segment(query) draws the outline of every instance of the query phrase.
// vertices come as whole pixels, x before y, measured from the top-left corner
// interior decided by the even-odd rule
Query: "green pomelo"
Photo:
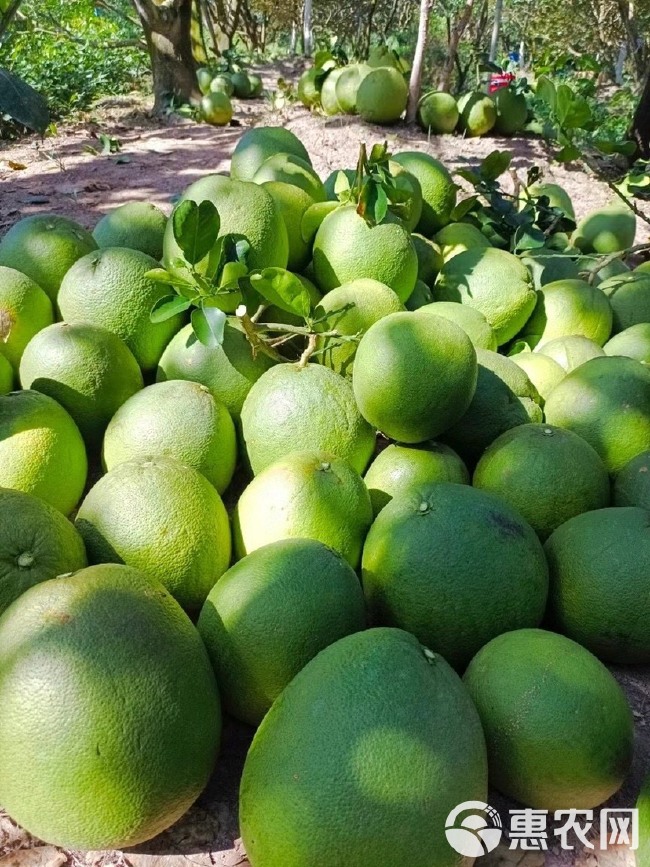
[[[447,92],[433,92],[425,95],[420,101],[418,107],[418,121],[423,130],[435,134],[451,134],[457,126],[459,116],[456,100]]]
[[[458,420],[470,404],[476,387],[477,368],[476,353],[469,338],[461,328],[448,320],[418,312],[397,312],[381,319],[369,328],[359,343],[355,359],[352,383],[357,404],[364,418],[390,438],[405,443],[418,443],[435,437]]]
[[[565,369],[554,359],[541,353],[521,352],[508,357],[514,362],[525,372],[537,390],[542,400],[540,405],[543,405],[552,391],[564,377],[566,373]]]
[[[20,366],[20,380],[23,388],[40,392],[54,398],[68,412],[79,428],[89,448],[98,449],[107,425],[121,405],[143,387],[142,374],[135,358],[120,338],[105,329],[82,323],[77,324],[57,323],[42,330],[30,341],[23,354]]]
[[[545,195],[549,200],[549,206],[553,208],[559,208],[571,219],[575,220],[575,214],[573,205],[570,197],[566,190],[561,186],[554,183],[541,181],[533,184],[527,189],[528,194],[533,198],[538,199]]]
[[[39,214],[24,218],[13,225],[0,241],[0,266],[13,268],[25,274],[46,292],[52,301],[55,301],[63,277],[75,261],[98,247],[91,234],[76,222],[65,217],[56,215]]]
[[[15,374],[12,366],[5,356],[0,354],[0,396],[8,394],[13,390]]]
[[[420,308],[421,312],[426,315],[431,315],[435,317],[441,317],[456,324],[467,334],[475,348],[487,349],[497,351],[497,341],[495,332],[481,312],[476,309],[465,304],[449,301],[437,301]]]
[[[291,153],[311,164],[309,155],[305,147],[291,131],[282,127],[269,127],[261,126],[246,131],[238,141],[231,158],[231,178],[243,181],[250,181],[264,161],[269,157],[277,153]]]
[[[605,354],[611,356],[626,356],[637,360],[650,366],[650,321],[633,325],[615,335],[603,347]]]
[[[251,98],[255,98],[259,97],[262,93],[263,89],[263,83],[262,79],[258,74],[254,73],[249,73],[248,76],[251,90],[250,95]]]
[[[613,487],[613,506],[636,506],[644,508],[650,511],[650,449],[637,455],[615,475]]]
[[[495,636],[510,630],[539,625],[544,614],[548,589],[548,571],[541,544],[535,533],[514,508],[496,496],[461,484],[444,481],[410,487],[395,497],[378,515],[367,537],[362,557],[362,580],[371,624],[402,627],[461,672],[476,652]]]
[[[318,103],[320,98],[321,78],[321,69],[313,67],[304,71],[299,79],[297,89],[298,98],[306,107],[310,108]]]
[[[87,563],[83,541],[71,523],[57,510],[43,501],[21,491],[0,488],[0,616],[11,603],[31,587],[39,583],[85,567]]]
[[[196,625],[208,651],[218,682],[225,709],[236,718],[252,725],[259,725],[273,703],[304,666],[322,650],[344,636],[366,629],[365,604],[359,581],[352,567],[334,550],[313,539],[296,538],[279,541],[257,549],[236,564],[221,577],[207,598]]]
[[[138,250],[159,261],[162,256],[163,237],[168,217],[158,208],[149,202],[134,201],[114,208],[98,221],[92,233],[99,248],[124,247]]]
[[[278,153],[270,157],[262,164],[253,177],[253,182],[259,184],[267,182],[281,182],[293,185],[301,189],[309,195],[313,202],[325,201],[326,194],[321,180],[310,164],[302,159],[291,154]]]
[[[254,358],[245,335],[228,321],[224,330],[223,344],[215,347],[206,347],[195,336],[191,324],[184,327],[169,343],[160,360],[157,373],[157,381],[186,380],[197,382],[208,387],[216,399],[224,405],[235,420],[239,420],[244,400],[255,382],[276,363],[261,352]]]
[[[298,449],[328,452],[346,460],[359,474],[364,471],[374,450],[375,431],[363,418],[356,405],[351,383],[323,365],[310,363],[303,367],[289,363],[276,365],[266,372],[252,387],[245,401],[241,415],[243,434],[249,461],[254,473],[258,473],[279,459]]]
[[[314,539],[332,548],[348,561],[354,569],[358,565],[364,540],[373,518],[370,496],[362,479],[349,463],[326,452],[306,451],[294,451],[267,467],[254,478],[240,498],[233,516],[233,532],[236,556],[241,558],[266,545],[283,539],[296,538]]]
[[[343,68],[335,68],[328,73],[321,86],[320,95],[321,106],[326,115],[330,116],[342,113],[343,109],[339,103],[336,93],[336,85],[339,78],[343,72]]]
[[[33,587],[19,598],[0,621],[0,746],[3,758],[0,774],[0,798],[15,820],[37,837],[57,846],[78,850],[119,849],[149,840],[178,820],[191,806],[208,782],[217,756],[221,727],[219,696],[207,654],[192,623],[161,585],[124,566],[100,565]]]
[[[319,288],[325,293],[343,284],[361,278],[371,278],[390,286],[402,302],[406,301],[413,290],[417,277],[418,262],[416,253],[408,231],[395,217],[375,226],[370,227],[352,204],[336,209],[325,217],[319,228],[314,241],[313,256],[314,275]]]
[[[425,306],[430,305],[433,301],[433,296],[431,288],[425,283],[418,279],[414,289],[405,305],[406,310],[413,311],[413,312],[420,309]]]
[[[612,309],[606,297],[600,289],[592,286],[582,280],[561,280],[547,284],[538,291],[536,305],[519,336],[532,347],[541,346],[553,339],[578,335],[588,338],[601,346],[608,340],[612,327]]]
[[[253,85],[247,73],[243,71],[232,73],[231,78],[231,82],[233,86],[235,98],[243,99],[247,99],[251,97],[253,92]]]
[[[207,387],[197,383],[178,380],[151,385],[129,399],[116,413],[107,428],[103,450],[103,460],[107,471],[126,461],[144,460],[160,456],[169,456],[198,471],[208,479],[221,495],[230,483],[236,466],[237,448],[234,424],[225,406],[217,401]]]
[[[549,341],[538,347],[536,352],[553,360],[563,368],[567,373],[572,371],[591,359],[601,357],[605,355],[604,349],[595,342],[586,337],[579,335],[571,335],[567,337],[560,337]]]
[[[231,77],[227,74],[219,74],[212,79],[210,85],[210,91],[212,92],[223,91],[228,97],[232,97],[234,94],[234,86]]]
[[[404,310],[404,306],[391,288],[379,281],[363,278],[343,285],[326,294],[319,302],[316,314],[318,318],[324,317],[318,324],[318,331],[336,331],[342,335],[362,337],[371,325],[390,314]],[[358,344],[354,342],[342,342],[337,338],[318,338],[317,349],[320,353],[317,357],[321,363],[342,375],[351,375]]]
[[[223,90],[211,91],[202,98],[200,104],[200,110],[203,120],[212,125],[223,126],[229,124],[232,119],[233,113],[233,108],[229,95]]]
[[[346,867],[353,859],[354,867],[402,867],[406,850],[409,854],[409,867],[458,867],[466,862],[450,846],[445,835],[445,822],[451,810],[467,800],[485,801],[487,794],[487,764],[483,734],[474,708],[457,676],[445,661],[399,629],[373,629],[347,636],[324,650],[299,673],[269,711],[255,736],[244,767],[240,793],[240,820],[243,840],[252,865],[262,867]]]
[[[650,663],[650,598],[647,592],[647,565],[650,560],[650,512],[640,507],[604,508],[574,517],[556,530],[544,546],[552,578],[549,599],[549,616],[553,627],[579,643],[606,662],[624,664]]]
[[[357,109],[356,105],[357,101],[357,93],[362,81],[371,70],[369,66],[365,64],[353,64],[342,69],[335,83],[335,97],[342,111],[347,114],[355,114]]]
[[[6,358],[16,374],[25,347],[36,333],[54,322],[54,316],[52,303],[44,291],[26,275],[12,268],[0,266],[0,354]]]
[[[580,271],[585,272],[589,272],[589,277],[593,285],[600,286],[604,281],[616,276],[630,274],[631,270],[623,261],[621,258],[616,258],[609,263],[603,264],[603,259],[602,255],[590,254],[580,256],[577,263]]]
[[[536,289],[540,289],[548,284],[563,280],[575,280],[579,278],[579,268],[574,256],[546,248],[539,248],[527,251],[521,255],[521,261],[530,269]]]
[[[484,93],[478,91],[464,94],[458,101],[459,121],[458,125],[460,130],[468,136],[481,136],[486,134],[494,128],[497,118],[497,111],[494,101]]]
[[[618,204],[614,204],[593,212],[580,220],[572,237],[572,244],[583,252],[593,252],[604,254],[625,250],[633,245],[636,232],[636,218],[634,213],[631,209]]]
[[[480,311],[495,331],[499,346],[507,342],[522,329],[535,307],[537,298],[531,274],[518,258],[510,253],[496,248],[487,247],[470,249],[456,255],[443,266],[434,288],[434,298],[439,301],[454,301],[466,304]]]
[[[613,334],[616,334],[636,324],[650,322],[650,274],[639,271],[611,277],[599,284],[599,288],[606,294],[613,311]]]
[[[507,431],[496,439],[483,454],[474,472],[472,484],[477,488],[493,493],[507,502],[521,514],[543,540],[564,522],[579,514],[608,506],[610,501],[610,486],[608,473],[599,455],[586,441],[571,431],[544,424],[525,424]]]
[[[364,480],[369,491],[375,517],[394,497],[402,497],[410,492],[433,482],[451,482],[459,484],[470,484],[470,479],[468,471],[462,460],[450,447],[437,442],[432,441],[416,446],[406,446],[391,444],[378,454],[366,472]]]
[[[230,565],[231,541],[227,513],[215,488],[198,472],[169,457],[157,457],[148,461],[137,461],[120,464],[100,479],[87,495],[78,511],[76,525],[84,540],[90,563],[122,563],[139,569],[151,578],[161,582],[185,609],[194,612],[199,610],[213,586]]]
[[[552,811],[574,809],[578,802],[584,810],[597,807],[618,790],[631,766],[634,734],[633,717],[624,693],[614,678],[601,662],[584,648],[564,636],[538,629],[525,629],[507,633],[494,639],[478,653],[465,673],[464,681],[477,708],[487,740],[491,784],[500,792],[528,807]]]
[[[443,265],[443,261],[441,251],[437,243],[417,233],[413,233],[410,237],[415,248],[418,261],[418,270],[417,279],[422,282],[428,287],[432,286],[437,276]]]
[[[487,248],[491,246],[484,234],[471,223],[450,223],[441,229],[434,237],[435,242],[439,245],[444,264],[456,255],[469,249],[478,248]]]
[[[146,273],[159,267],[158,262],[141,251],[112,247],[93,252],[77,261],[65,276],[58,297],[58,304],[63,320],[71,324],[87,323],[110,330],[124,341],[143,370],[147,372],[155,368],[165,347],[184,322],[184,317],[178,314],[163,322],[153,323],[150,316],[154,304],[170,292],[169,286],[149,279]]]
[[[302,220],[307,210],[313,205],[314,201],[310,195],[298,186],[280,181],[268,181],[263,184],[264,189],[270,194],[281,214],[287,231],[289,249],[287,269],[294,272],[300,272],[308,265],[311,259],[311,245],[303,239],[301,230]]]
[[[408,194],[408,201],[404,203],[407,207],[407,213],[402,216],[405,225],[409,232],[414,231],[421,218],[423,203],[422,189],[418,179],[398,162],[391,159],[388,164],[389,171],[394,180],[395,186],[399,192]]]
[[[408,97],[408,87],[402,73],[391,67],[378,67],[369,72],[363,79],[358,87],[356,104],[358,113],[364,121],[377,124],[392,124],[397,122],[405,110]]]
[[[52,398],[35,391],[19,391],[0,397],[0,486],[31,494],[48,503],[66,515],[73,511],[82,496],[87,476],[87,457],[82,436],[69,414]]]
[[[610,473],[615,473],[638,454],[650,449],[650,369],[633,359],[622,357],[603,357],[590,360],[567,375],[551,394],[545,405],[546,420],[550,423],[573,431],[583,437],[600,455]]]
[[[422,215],[416,227],[418,232],[428,238],[450,221],[451,214],[456,204],[457,188],[447,168],[439,161],[425,153],[414,151],[408,151],[395,154],[392,158],[409,172],[416,177],[421,186],[423,202]]]
[[[493,131],[498,135],[510,136],[522,130],[526,122],[528,114],[527,102],[523,93],[517,93],[512,87],[506,87],[498,90],[495,94],[493,100],[496,111],[496,118]]]

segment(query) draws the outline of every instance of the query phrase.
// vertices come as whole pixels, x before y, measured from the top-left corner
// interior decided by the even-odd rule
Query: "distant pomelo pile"
[[[650,613],[647,588],[650,539],[650,284],[645,266],[631,272],[635,216],[616,205],[581,217],[574,232],[573,206],[564,189],[541,180],[503,207],[510,223],[460,191],[448,167],[418,147],[397,154],[370,144],[322,179],[301,140],[287,127],[252,127],[235,144],[229,174],[208,174],[182,190],[169,218],[146,202],[130,202],[102,215],[92,234],[69,218],[41,215],[16,221],[0,242],[0,805],[44,842],[78,850],[135,846],[162,832],[191,806],[212,775],[221,733],[220,698],[231,717],[257,728],[239,781],[231,757],[218,766],[211,791],[240,792],[240,828],[250,867],[459,867],[444,825],[458,804],[487,801],[488,786],[534,810],[594,809],[617,792],[631,766],[634,720],[625,696],[603,663],[647,664],[650,659]],[[404,108],[406,66],[394,52],[376,45],[364,63],[337,66],[333,57],[300,78],[301,99],[384,123],[397,120]],[[516,132],[525,119],[521,94],[512,89],[455,100],[446,93],[425,94],[419,108],[426,130],[450,131],[457,110],[466,134]],[[254,75],[231,67],[198,71],[201,89],[212,106],[256,91]],[[519,221],[550,209],[552,219],[523,240],[544,245],[520,251]],[[502,158],[491,156],[481,169],[488,175]]]

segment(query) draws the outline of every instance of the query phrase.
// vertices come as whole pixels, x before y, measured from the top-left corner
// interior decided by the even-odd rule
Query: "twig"
[[[298,366],[301,368],[305,367],[309,361],[311,355],[312,355],[316,348],[317,335],[313,333],[309,335],[308,344],[301,356],[298,362]]]

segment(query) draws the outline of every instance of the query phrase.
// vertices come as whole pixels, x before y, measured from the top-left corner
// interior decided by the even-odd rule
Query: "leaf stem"
[[[298,367],[302,369],[307,365],[311,356],[316,348],[317,334],[312,332],[309,336],[308,344],[301,356],[298,362]]]

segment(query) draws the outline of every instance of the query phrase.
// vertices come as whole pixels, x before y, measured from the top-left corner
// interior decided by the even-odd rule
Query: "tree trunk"
[[[5,12],[0,14],[0,41],[7,30],[10,24],[17,12],[22,0],[13,0],[9,4]]]
[[[432,0],[421,0],[418,33],[410,77],[409,92],[406,116],[407,123],[415,122],[420,94],[424,57],[427,45],[429,22]]]
[[[464,9],[454,26],[452,28],[449,43],[447,57],[442,69],[438,85],[438,90],[449,92],[450,88],[451,78],[460,41],[466,29],[471,17],[474,5],[474,0],[466,0]]]
[[[313,49],[312,9],[312,0],[305,0],[303,10],[303,37],[304,55],[307,57],[311,56]]]
[[[503,0],[495,0],[494,19],[489,54],[489,61],[494,62],[496,58],[498,48],[501,26],[503,6]]]
[[[632,158],[650,160],[650,69],[646,75],[645,85],[642,93],[634,116],[630,133],[630,137],[636,142],[637,151]]]
[[[133,0],[142,24],[150,56],[153,77],[154,95],[154,114],[162,114],[174,98],[186,102],[200,98],[196,76],[196,68],[192,52],[191,31],[192,0]]]
[[[289,52],[291,57],[294,57],[296,53],[297,39],[297,29],[296,22],[294,19],[292,22],[291,31]]]

